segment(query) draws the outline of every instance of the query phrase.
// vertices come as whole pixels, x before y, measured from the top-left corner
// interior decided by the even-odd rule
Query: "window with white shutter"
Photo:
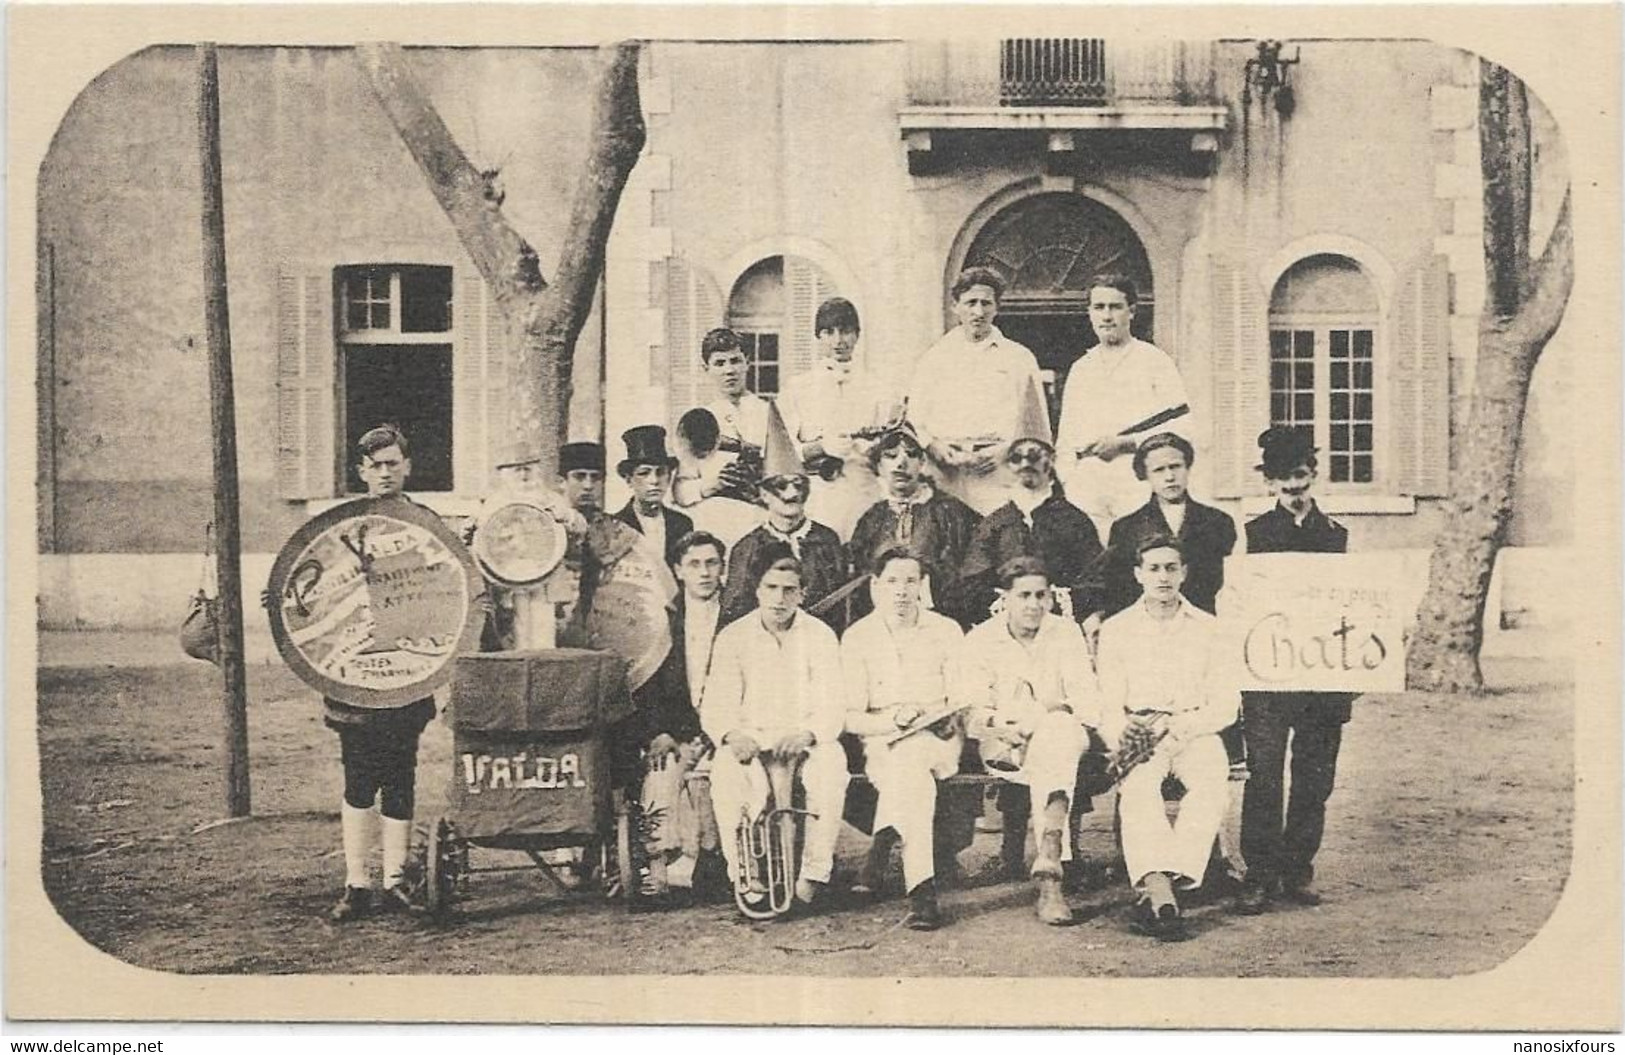
[[[754,393],[768,398],[778,394],[786,380],[812,368],[816,358],[815,317],[819,303],[838,293],[833,283],[818,265],[802,257],[788,255],[763,258],[745,271],[734,284],[728,304],[726,325],[740,336],[751,365],[747,384]]]
[[[1376,288],[1355,261],[1338,255],[1318,254],[1297,262],[1278,279],[1270,301],[1268,365],[1269,425],[1296,428],[1310,434],[1319,450],[1320,472],[1329,492],[1392,491],[1397,472],[1387,438],[1391,431],[1384,381],[1388,375]]]
[[[386,420],[401,427],[412,441],[413,491],[482,494],[491,483],[491,468],[505,434],[508,380],[502,317],[477,274],[443,265],[381,263],[316,269],[285,268],[279,276],[277,294],[277,487],[282,498],[322,501],[364,491],[349,455],[362,432]]]

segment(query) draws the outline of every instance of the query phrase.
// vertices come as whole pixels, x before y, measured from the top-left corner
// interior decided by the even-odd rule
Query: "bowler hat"
[[[1313,443],[1312,435],[1305,430],[1286,426],[1271,426],[1259,435],[1257,443],[1261,451],[1261,462],[1255,468],[1270,478],[1280,478],[1289,474],[1298,467],[1315,464],[1317,449]]]
[[[641,465],[653,465],[675,470],[678,460],[667,452],[665,444],[666,429],[657,425],[641,425],[628,430],[622,436],[627,449],[627,456],[618,464],[618,473],[623,476],[629,475],[632,470]]]
[[[595,442],[578,442],[565,443],[560,449],[559,460],[559,471],[561,475],[574,470],[592,470],[602,473],[605,469],[606,460],[603,446]]]

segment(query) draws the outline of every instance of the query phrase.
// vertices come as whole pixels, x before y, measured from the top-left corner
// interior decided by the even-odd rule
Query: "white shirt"
[[[792,439],[800,449],[813,442],[819,442],[825,452],[846,459],[851,451],[851,436],[856,432],[886,424],[891,407],[885,387],[868,373],[829,358],[820,360],[811,370],[789,379],[776,401]]]
[[[1037,363],[1031,351],[993,327],[990,338],[976,345],[968,341],[961,326],[954,328],[923,353],[917,361],[908,390],[908,418],[923,443],[988,438],[1007,443],[1016,427],[1028,386],[1042,386]]]
[[[1011,633],[1006,616],[1001,614],[973,628],[965,637],[965,661],[972,706],[969,731],[973,737],[996,724],[1013,722],[1029,733],[1049,703],[1064,702],[1081,724],[1096,726],[1100,723],[1098,692],[1082,632],[1074,621],[1047,613],[1033,639],[1022,643]]]
[[[833,631],[818,618],[798,611],[789,628],[777,637],[763,625],[759,608],[726,626],[717,636],[700,711],[702,726],[714,742],[720,745],[729,733],[743,732],[765,748],[790,733],[812,731],[817,744],[834,745],[844,725],[845,712],[838,643]]]
[[[896,624],[892,612],[874,612],[851,625],[840,642],[845,689],[847,731],[864,736],[887,735],[897,730],[894,718],[897,707],[908,704],[933,713],[952,703],[967,703],[961,655],[965,636],[954,621],[922,608],[913,628]]]
[[[697,708],[701,700],[713,657],[713,651],[720,611],[720,592],[705,601],[684,596],[684,637],[686,673],[691,699]]]
[[[1102,710],[1102,734],[1110,744],[1115,744],[1130,715],[1139,712],[1168,713],[1170,734],[1180,739],[1218,732],[1235,721],[1240,701],[1239,690],[1226,677],[1216,619],[1181,599],[1174,616],[1161,620],[1152,617],[1145,598],[1103,623],[1097,647]]]
[[[1056,443],[1056,469],[1070,499],[1093,516],[1114,518],[1126,514],[1144,503],[1147,487],[1133,475],[1131,454],[1121,454],[1109,463],[1094,457],[1078,459],[1075,452],[1104,435],[1118,436],[1123,430],[1158,413],[1190,402],[1181,375],[1170,357],[1152,344],[1132,338],[1117,347],[1097,344],[1071,366],[1066,379]],[[1171,421],[1132,435],[1137,441],[1157,432],[1173,432],[1189,439],[1194,433],[1193,417],[1189,412]]]
[[[735,404],[725,399],[720,399],[706,406],[717,419],[720,435],[735,437],[760,449],[765,448],[768,418],[768,402],[756,394],[747,391],[741,395],[739,403]]]

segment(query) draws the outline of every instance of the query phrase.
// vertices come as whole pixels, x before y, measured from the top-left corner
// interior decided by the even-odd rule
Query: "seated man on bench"
[[[1004,611],[972,630],[966,638],[969,687],[974,703],[966,732],[978,742],[984,766],[1011,782],[1029,786],[1032,824],[1037,836],[1037,854],[1030,872],[1038,890],[1038,918],[1054,926],[1069,923],[1072,916],[1061,889],[1062,864],[1072,856],[1066,830],[1081,758],[1089,743],[1086,726],[1100,725],[1098,694],[1082,632],[1075,622],[1051,613],[1051,582],[1044,563],[1036,557],[1017,557],[1002,565],[999,580],[1004,593]]]
[[[743,873],[735,833],[741,821],[756,819],[766,806],[769,786],[763,758],[799,768],[808,811],[795,894],[797,901],[813,903],[830,878],[848,778],[845,754],[838,740],[845,720],[838,642],[830,627],[799,609],[803,594],[802,567],[785,543],[764,547],[755,569],[738,569],[756,578],[757,607],[718,633],[700,708],[702,725],[717,747],[712,774],[712,802],[722,833],[722,847],[732,881],[738,884]]]
[[[926,572],[921,558],[906,546],[896,545],[884,548],[874,561],[872,587],[875,610],[849,628],[840,646],[846,686],[846,730],[863,738],[866,772],[878,795],[873,841],[860,883],[878,894],[893,847],[902,840],[904,877],[909,891],[910,910],[904,924],[914,930],[934,930],[942,923],[936,896],[934,846],[937,782],[957,772],[963,743],[957,712],[966,705],[959,655],[963,648],[963,633],[954,621],[921,607],[921,588]]]

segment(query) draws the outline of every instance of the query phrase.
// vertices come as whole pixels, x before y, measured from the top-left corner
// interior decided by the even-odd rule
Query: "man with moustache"
[[[1003,277],[991,267],[970,267],[959,275],[949,290],[958,324],[919,357],[909,387],[907,413],[943,489],[966,503],[980,515],[986,515],[1005,502],[1005,488],[997,473],[1011,438],[1009,430],[1030,390],[1043,391],[1037,362],[1030,350],[1002,334],[993,323],[1006,286]]]
[[[1245,886],[1232,911],[1248,916],[1264,912],[1278,899],[1310,906],[1321,903],[1321,895],[1311,887],[1314,860],[1324,832],[1326,803],[1333,789],[1343,727],[1351,718],[1353,694],[1318,692],[1245,692],[1242,700],[1243,724],[1250,775],[1243,797],[1241,847],[1247,866]],[[1259,468],[1277,501],[1275,507],[1246,524],[1248,555],[1285,552],[1346,553],[1349,532],[1321,511],[1310,492],[1316,480],[1318,461],[1311,437],[1303,431],[1275,425],[1257,439],[1262,455]],[[1290,793],[1283,822],[1283,779],[1289,742],[1291,754]]]
[[[753,568],[766,548],[774,544],[786,544],[803,568],[803,604],[811,609],[848,580],[846,551],[834,530],[806,516],[811,484],[776,406],[770,404],[760,495],[768,515],[765,522],[739,539],[730,556],[736,569]],[[756,607],[753,587],[742,575],[729,582],[723,589],[722,620],[725,626]],[[821,618],[838,631],[845,627],[844,608],[824,613]]]
[[[956,623],[919,605],[925,570],[918,556],[904,546],[890,546],[879,553],[871,570],[876,611],[853,624],[840,643],[846,688],[846,731],[863,738],[865,770],[878,795],[872,843],[859,885],[879,895],[892,849],[901,840],[905,883],[911,904],[904,926],[917,930],[934,930],[942,923],[937,898],[934,833],[938,782],[957,772],[964,742],[955,710],[968,705],[961,669],[963,634]]]
[[[1104,552],[1093,522],[1057,488],[1053,472],[1054,449],[1049,441],[1048,419],[1033,392],[1004,459],[1012,485],[1007,492],[1010,498],[977,526],[963,570],[979,612],[986,612],[994,598],[998,569],[1015,556],[1041,557],[1056,587],[1066,595],[1066,614],[1091,630],[1097,627],[1103,606]]]
[[[1095,520],[1101,533],[1108,532],[1113,521],[1140,506],[1145,493],[1124,456],[1133,453],[1144,438],[1154,432],[1171,431],[1188,437],[1193,432],[1187,390],[1174,362],[1162,349],[1132,336],[1131,327],[1138,299],[1134,281],[1122,275],[1102,275],[1090,281],[1088,314],[1098,342],[1071,366],[1066,378],[1056,446],[1060,456],[1059,477],[1069,496]]]
[[[869,568],[882,550],[896,543],[910,547],[921,556],[929,572],[923,588],[923,603],[967,628],[978,620],[961,584],[961,570],[980,517],[963,502],[938,490],[925,471],[925,449],[906,422],[882,436],[869,453],[870,463],[881,484],[883,496],[860,517],[848,546],[852,568]],[[866,615],[873,607],[864,590],[854,594],[854,615]]]
[[[716,747],[712,776],[712,800],[723,831],[722,848],[732,881],[739,884],[742,874],[734,833],[741,822],[757,818],[765,807],[768,782],[763,756],[787,765],[800,764],[798,779],[805,791],[807,816],[795,897],[803,903],[814,903],[830,879],[848,779],[845,751],[837,740],[844,726],[845,710],[837,637],[824,623],[802,611],[802,568],[786,544],[776,543],[761,555],[761,565],[755,570],[757,607],[718,634],[700,711],[702,725]],[[766,900],[767,890],[751,890],[746,896]]]
[[[972,702],[966,733],[978,743],[984,766],[1028,788],[1037,853],[1030,872],[1037,890],[1037,915],[1045,924],[1062,925],[1072,921],[1061,887],[1064,863],[1072,858],[1070,842],[1065,836],[1080,760],[1089,743],[1086,727],[1100,725],[1099,700],[1082,632],[1075,622],[1051,614],[1053,596],[1049,574],[1038,558],[1018,556],[999,571],[1006,602],[1003,612],[974,629],[966,637],[968,689]],[[1018,855],[1006,868],[1021,868],[1025,831],[1012,838],[1007,830],[1004,852]]]
[[[1103,738],[1113,750],[1129,742],[1154,746],[1147,757],[1118,782],[1122,846],[1129,879],[1139,896],[1135,920],[1141,931],[1165,941],[1184,937],[1182,912],[1175,890],[1200,887],[1227,802],[1228,765],[1218,732],[1236,719],[1237,692],[1225,684],[1215,619],[1189,603],[1179,592],[1186,571],[1179,542],[1168,535],[1146,537],[1137,547],[1135,573],[1143,592],[1137,604],[1105,621],[1100,632],[1097,653]],[[1186,787],[1174,822],[1169,822],[1161,785],[1171,775]]]

